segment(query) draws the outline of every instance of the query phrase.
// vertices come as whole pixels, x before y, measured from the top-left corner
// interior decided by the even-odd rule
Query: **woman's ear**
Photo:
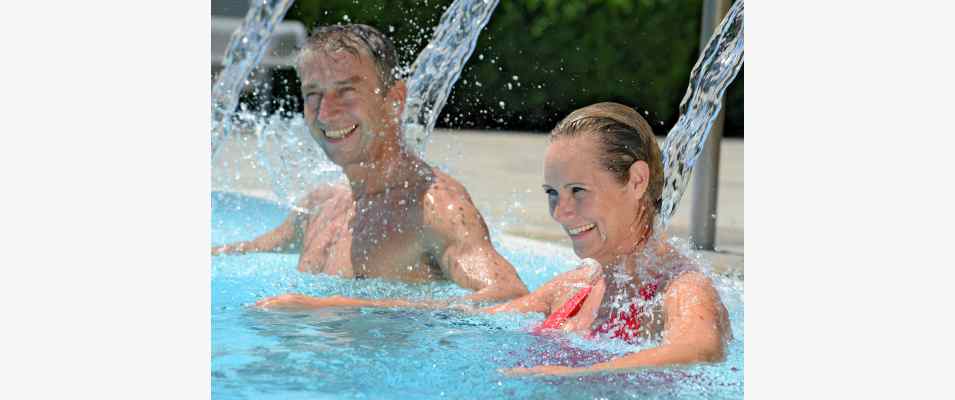
[[[638,199],[642,198],[648,189],[649,181],[649,168],[648,163],[642,160],[635,161],[629,169],[629,179],[627,185],[627,189],[633,191],[634,196]]]

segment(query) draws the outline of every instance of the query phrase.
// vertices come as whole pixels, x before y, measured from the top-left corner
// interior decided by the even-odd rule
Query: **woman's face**
[[[548,146],[544,164],[545,178],[543,187],[547,195],[551,216],[561,225],[572,241],[575,252],[580,258],[592,258],[604,265],[613,262],[617,256],[629,254],[640,240],[643,233],[638,221],[643,203],[641,199],[647,188],[649,169],[645,161],[637,161],[629,170],[630,181],[622,185],[600,162],[601,149],[597,139],[590,133],[574,137],[558,138]]]

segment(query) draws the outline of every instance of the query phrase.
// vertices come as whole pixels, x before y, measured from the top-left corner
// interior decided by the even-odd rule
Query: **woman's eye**
[[[557,196],[557,191],[553,189],[546,189],[545,192],[548,196]]]

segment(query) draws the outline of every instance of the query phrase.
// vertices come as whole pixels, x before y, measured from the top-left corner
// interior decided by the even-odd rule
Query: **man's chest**
[[[440,273],[431,256],[425,230],[418,210],[410,207],[388,207],[372,208],[375,204],[352,203],[347,207],[331,207],[321,212],[309,222],[303,241],[303,249],[299,264],[299,270],[315,273],[321,272],[346,277],[380,277],[410,281],[422,281],[435,279]]]

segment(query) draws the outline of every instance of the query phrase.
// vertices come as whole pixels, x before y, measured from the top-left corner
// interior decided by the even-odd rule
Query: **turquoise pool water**
[[[722,298],[729,311],[734,335],[726,361],[720,364],[581,377],[506,377],[497,371],[502,368],[549,363],[588,365],[636,348],[616,341],[592,342],[572,336],[535,336],[527,332],[543,315],[511,315],[477,316],[451,311],[380,309],[334,309],[292,313],[260,311],[249,306],[260,298],[292,291],[315,295],[349,295],[371,297],[447,298],[468,293],[451,283],[405,284],[372,279],[356,281],[298,273],[296,254],[251,254],[212,257],[212,394],[215,399],[307,399],[557,398],[580,399],[613,398],[741,398],[743,394],[743,284],[738,280],[715,278]],[[213,193],[212,242],[216,244],[255,237],[280,223],[289,211],[268,201],[230,193]],[[558,273],[577,266],[571,250],[516,238],[494,243],[503,256],[512,262],[531,291]]]

